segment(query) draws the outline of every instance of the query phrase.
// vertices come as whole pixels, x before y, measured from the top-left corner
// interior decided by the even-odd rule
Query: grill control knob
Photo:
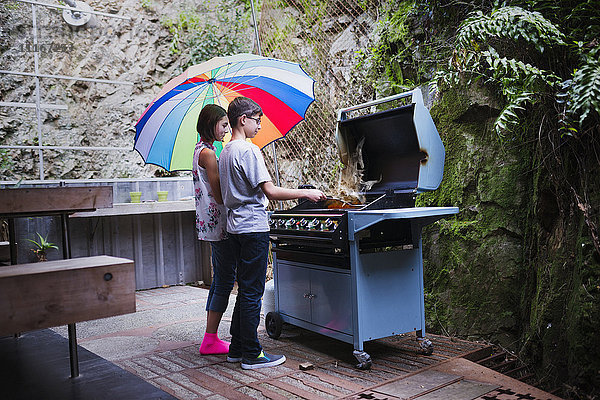
[[[323,224],[323,229],[327,231],[331,231],[335,230],[336,224],[337,226],[336,222],[328,218]]]
[[[313,220],[308,223],[308,229],[311,230],[315,230],[319,229],[320,225],[319,219],[315,218]]]
[[[301,229],[307,229],[309,222],[308,220],[303,218],[298,223],[298,228]]]
[[[294,229],[297,227],[295,226],[296,220],[293,218],[291,218],[285,222],[285,228],[288,229]]]

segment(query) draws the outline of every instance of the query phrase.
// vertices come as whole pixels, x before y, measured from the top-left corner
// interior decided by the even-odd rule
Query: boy
[[[255,369],[278,365],[285,362],[285,356],[264,353],[257,337],[257,330],[260,320],[261,299],[264,291],[269,243],[269,227],[267,210],[268,200],[288,200],[304,198],[314,202],[326,199],[322,191],[315,189],[287,189],[276,186],[272,183],[259,147],[245,140],[255,136],[260,128],[263,111],[257,103],[247,97],[238,97],[231,102],[228,108],[228,115],[232,131],[231,141],[224,148],[220,156],[219,171],[223,201],[228,211],[227,218],[227,230],[230,234],[234,256],[238,260],[236,275],[238,286],[238,292],[233,313],[230,332],[232,336],[227,362],[240,362],[243,369]]]

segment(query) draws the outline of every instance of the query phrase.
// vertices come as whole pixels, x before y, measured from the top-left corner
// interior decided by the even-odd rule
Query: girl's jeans
[[[211,311],[223,313],[227,307],[230,294],[234,284],[235,278],[236,259],[234,256],[231,245],[231,238],[219,241],[210,242],[212,251],[213,278],[208,297],[206,307],[206,311]]]

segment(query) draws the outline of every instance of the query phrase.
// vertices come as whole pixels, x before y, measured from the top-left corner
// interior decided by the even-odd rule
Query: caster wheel
[[[424,339],[419,341],[420,353],[424,355],[429,355],[433,354],[434,347],[432,342],[428,339]]]
[[[358,362],[354,367],[360,370],[368,370],[372,367],[372,362],[371,358],[369,354],[363,351],[354,350],[353,353],[354,356]]]
[[[276,312],[269,312],[265,317],[265,326],[268,336],[274,339],[278,339],[281,334],[283,323],[281,316]]]

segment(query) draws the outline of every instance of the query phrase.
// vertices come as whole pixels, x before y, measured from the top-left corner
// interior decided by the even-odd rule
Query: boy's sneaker
[[[286,361],[286,357],[283,355],[271,355],[262,351],[257,358],[251,360],[243,359],[241,365],[242,369],[257,369],[261,368],[270,367],[282,364]]]
[[[234,355],[230,353],[229,353],[227,357],[227,362],[232,363],[236,363],[242,361],[242,359],[241,355]]]

